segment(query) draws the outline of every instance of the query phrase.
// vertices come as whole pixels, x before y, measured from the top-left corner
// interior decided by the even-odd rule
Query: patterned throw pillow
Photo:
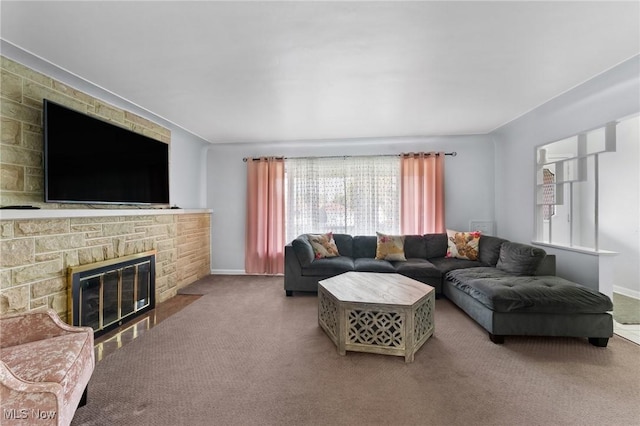
[[[320,259],[330,257],[334,257],[339,256],[338,249],[334,240],[332,232],[324,234],[307,234],[308,239],[313,249],[314,253],[315,259]]]
[[[405,237],[400,235],[388,235],[377,232],[377,242],[376,255],[375,259],[379,260],[398,261],[407,261],[404,252],[404,243]]]
[[[477,231],[471,232],[459,232],[451,230],[447,230],[448,246],[446,257],[450,257],[469,260],[478,260],[478,250],[481,233]]]

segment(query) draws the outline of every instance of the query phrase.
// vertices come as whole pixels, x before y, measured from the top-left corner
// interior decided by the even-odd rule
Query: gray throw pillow
[[[497,237],[486,235],[481,235],[479,242],[479,260],[483,263],[492,266],[496,266],[500,256],[500,251],[501,247],[504,242],[508,242],[508,240]]]
[[[503,242],[500,248],[500,253],[496,268],[503,271],[517,275],[535,275],[535,272],[546,255],[545,251],[539,248],[524,244],[511,242]]]

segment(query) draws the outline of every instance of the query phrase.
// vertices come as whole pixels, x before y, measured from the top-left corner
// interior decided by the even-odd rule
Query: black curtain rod
[[[273,158],[280,159],[296,159],[319,158],[339,158],[362,157],[379,157],[392,156],[396,156],[400,157],[408,155],[413,153],[409,153],[407,154],[402,154],[380,155],[353,156],[345,155],[347,156],[328,156],[306,157],[287,157],[277,156]],[[449,156],[457,156],[457,152],[453,151],[455,152],[449,152],[443,154]],[[255,161],[259,161],[260,159],[266,157],[254,157],[250,160]],[[243,158],[243,162],[247,162],[249,159],[248,157]],[[440,155],[440,153],[435,152],[434,155]],[[430,153],[425,153],[428,155],[432,155],[431,151]]]

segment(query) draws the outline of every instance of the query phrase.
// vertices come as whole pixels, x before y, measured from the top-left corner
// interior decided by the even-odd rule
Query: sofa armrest
[[[62,398],[63,390],[61,384],[53,382],[34,382],[26,381],[16,376],[13,372],[4,362],[0,360],[0,383],[4,388],[23,393],[48,393],[53,394],[57,398]]]
[[[285,261],[285,279],[287,275],[302,276],[302,266],[295,252],[295,250],[291,244],[285,245],[285,251],[284,255]]]
[[[315,257],[314,251],[311,244],[308,239],[305,235],[301,235],[292,241],[289,245],[291,247],[291,251],[298,261],[301,266],[308,266],[314,261]]]
[[[10,411],[19,417],[23,415],[31,415],[33,409],[42,412],[55,412],[57,417],[62,413],[64,396],[63,388],[61,384],[52,382],[34,382],[26,381],[16,376],[4,362],[0,361],[0,392],[2,403],[2,408],[4,412]]]
[[[64,323],[53,309],[46,309],[48,310],[17,313],[0,317],[0,347],[5,348],[35,341],[59,336],[66,333],[86,332],[86,327],[75,327]]]

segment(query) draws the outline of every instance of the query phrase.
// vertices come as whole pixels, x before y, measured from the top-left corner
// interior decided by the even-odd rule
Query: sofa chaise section
[[[505,336],[554,336],[587,338],[592,345],[605,347],[613,333],[612,302],[609,297],[587,287],[553,275],[535,275],[530,272],[537,269],[536,264],[542,261],[543,252],[530,246],[506,242],[502,247],[501,260],[515,251],[520,258],[530,252],[529,260],[519,260],[519,265],[511,265],[498,262],[497,267],[481,267],[469,269],[458,269],[447,272],[444,277],[443,288],[444,295],[472,318],[486,330],[494,343],[503,343]]]

